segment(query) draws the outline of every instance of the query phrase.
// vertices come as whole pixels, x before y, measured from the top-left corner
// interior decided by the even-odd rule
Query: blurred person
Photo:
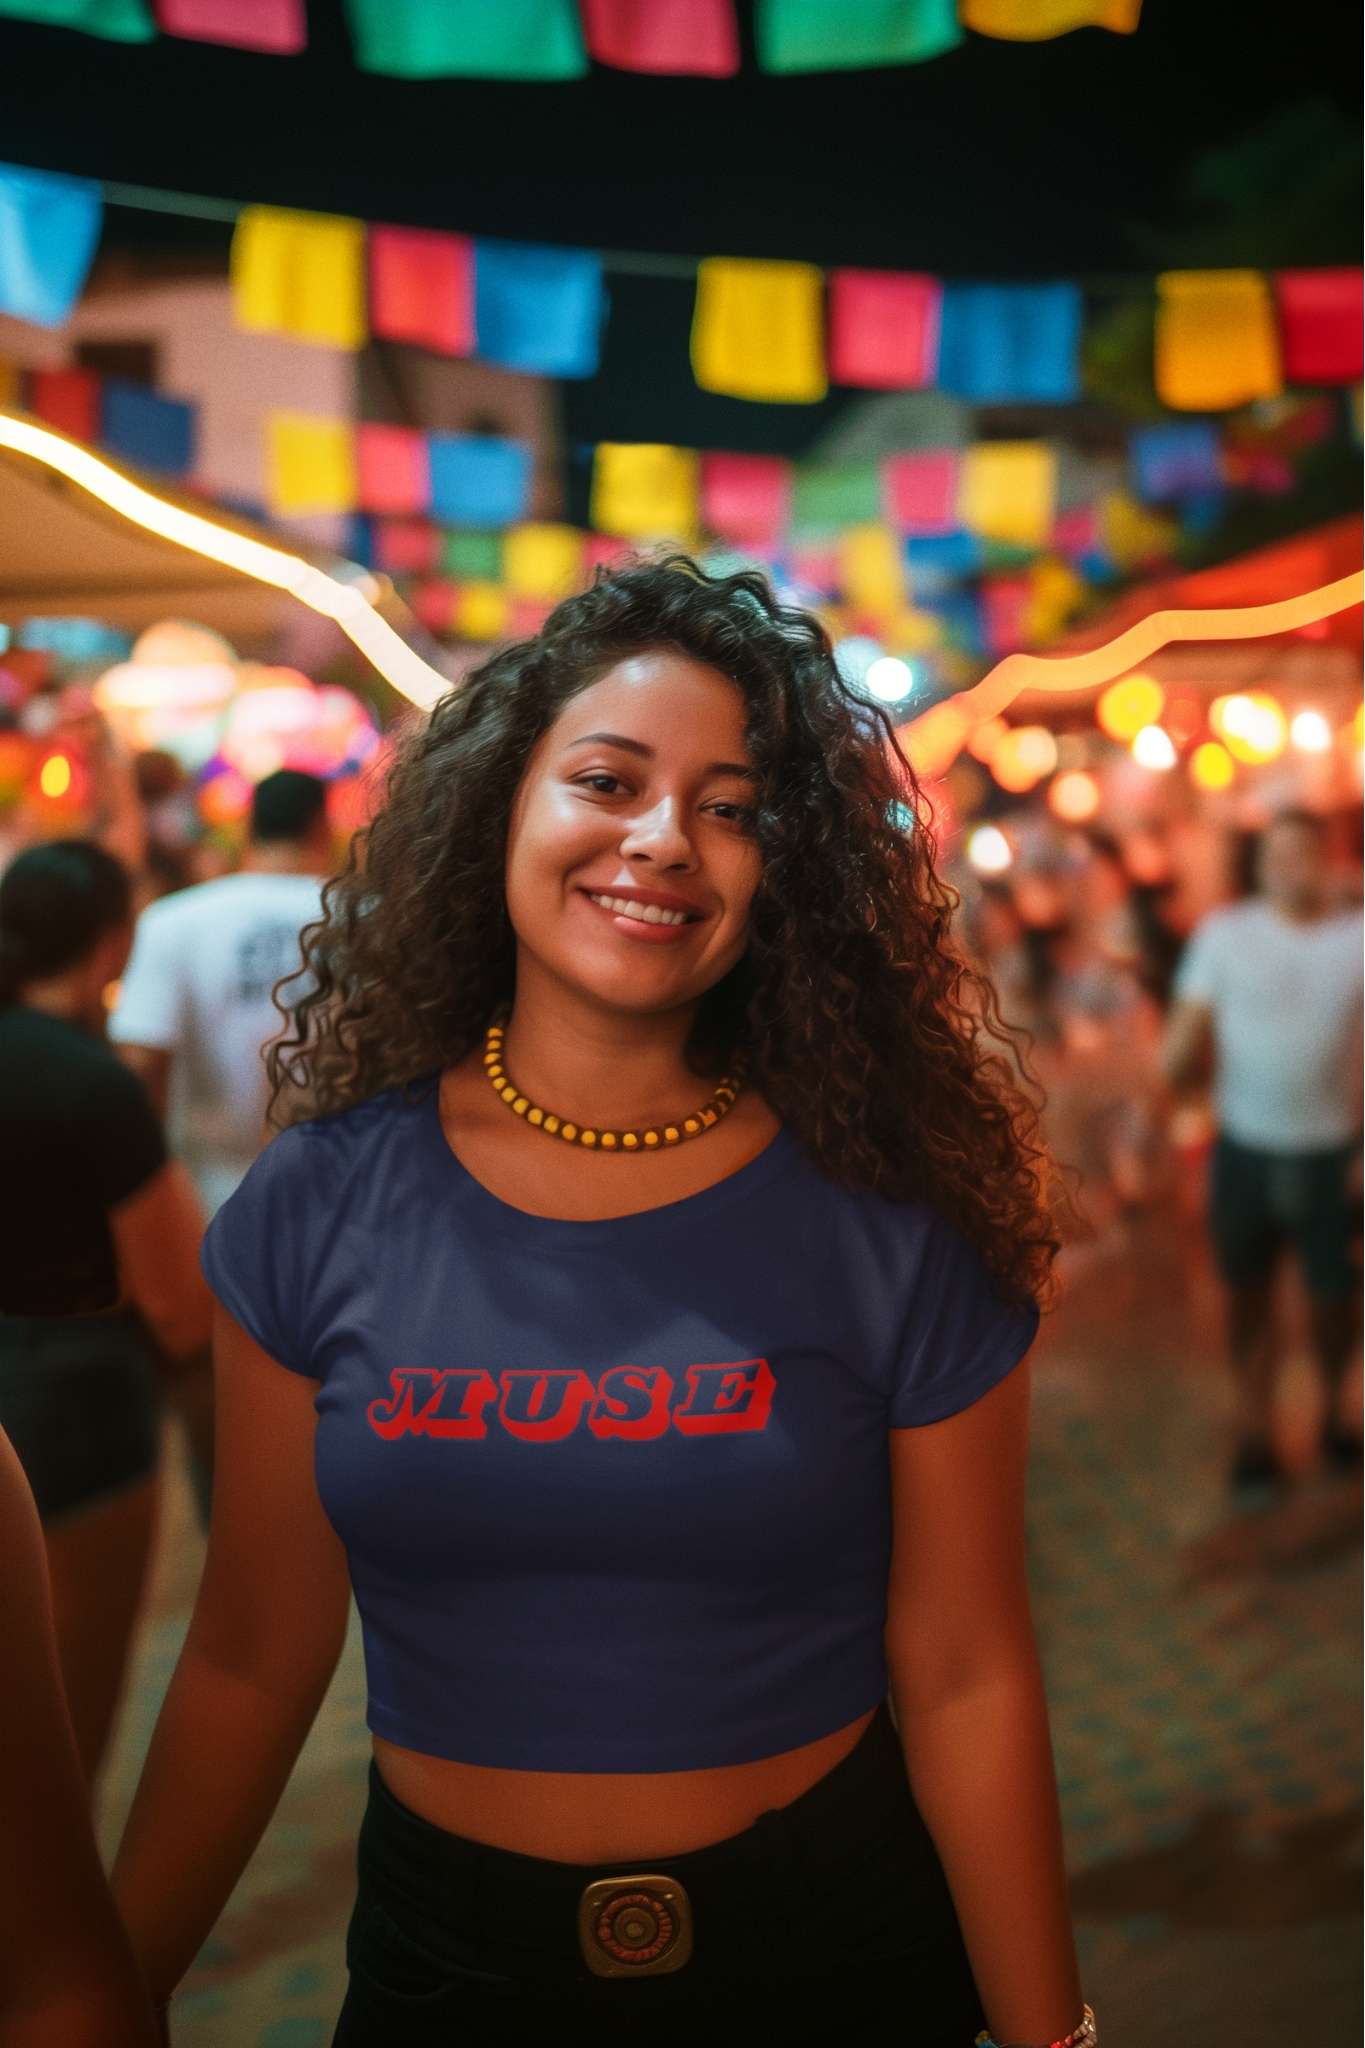
[[[253,790],[247,853],[239,871],[168,894],[143,908],[136,925],[133,949],[108,1027],[121,1058],[145,1085],[167,1128],[172,1150],[188,1167],[208,1219],[240,1182],[263,1140],[268,1090],[261,1049],[281,1025],[271,994],[276,983],[301,965],[300,929],[320,915],[322,881],[333,863],[323,779],[284,768],[264,778]],[[205,1382],[187,1384],[176,1406],[185,1433],[191,1482],[201,1522],[207,1525],[212,1473],[212,1415]]]
[[[1227,1289],[1229,1350],[1239,1389],[1241,1438],[1230,1470],[1233,1485],[1259,1484],[1286,1476],[1274,1440],[1274,1402],[1280,1346],[1275,1320],[1276,1264],[1285,1245],[1293,1245],[1308,1294],[1312,1348],[1327,1396],[1320,1445],[1329,1464],[1357,1468],[1362,1445],[1339,1408],[1355,1337],[1357,1276],[1351,1260],[1352,1211],[1360,1208],[1362,925],[1360,907],[1340,904],[1325,857],[1326,820],[1311,811],[1287,807],[1265,828],[1253,874],[1259,893],[1213,912],[1196,928],[1180,965],[1162,1048],[1162,1067],[1173,1090],[1188,1088],[1213,1061],[1216,1132],[1208,1183],[1208,1222],[1218,1269]]]
[[[205,1576],[116,1863],[115,1888],[154,1996],[166,1997],[201,1946],[275,1807],[338,1659],[354,1587],[365,1632],[373,1756],[337,2048],[533,2036],[694,2041],[709,2029],[863,2040],[893,2017],[918,2048],[962,2048],[987,2021],[1010,2044],[1085,2040],[1044,1692],[1027,1599],[1024,1516],[1029,1356],[1058,1245],[1031,1112],[976,1027],[979,978],[955,949],[931,837],[888,822],[914,784],[884,710],[845,688],[823,630],[751,572],[716,579],[678,558],[614,570],[473,671],[407,739],[382,804],[305,943],[314,977],[269,1061],[294,1110],[209,1227],[203,1260],[218,1297],[219,1459]]]
[[[6,1687],[0,1717],[0,2011],[0,2048],[153,2048],[159,2033],[127,1939],[113,1907],[93,1834],[86,1781],[62,1687],[42,1528],[19,1458],[0,1428],[0,1634],[5,1646]]]
[[[109,1035],[121,1058],[142,1081],[166,1123],[172,1150],[190,1168],[206,1217],[211,1217],[241,1181],[263,1140],[268,1092],[261,1048],[281,1027],[271,993],[276,983],[301,966],[300,930],[320,915],[322,882],[332,868],[333,844],[326,813],[327,784],[315,775],[283,768],[264,778],[253,790],[247,851],[240,870],[179,890],[147,906],[137,921],[133,949],[109,1023]]]
[[[63,1675],[81,1760],[93,1786],[116,1710],[154,1535],[159,1444],[158,1384],[150,1336],[186,1376],[206,1380],[211,1301],[195,1261],[203,1224],[184,1170],[168,1162],[160,1127],[145,1091],[103,1041],[104,991],[122,969],[131,943],[131,882],[116,858],[85,840],[56,840],[18,854],[0,879],[0,1153],[5,1163],[5,1223],[0,1235],[0,1417],[26,1470],[43,1521]]]

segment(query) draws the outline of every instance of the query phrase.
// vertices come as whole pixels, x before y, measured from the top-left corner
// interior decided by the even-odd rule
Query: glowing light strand
[[[361,589],[344,583],[297,556],[221,526],[212,519],[176,506],[136,483],[80,445],[23,418],[0,411],[0,446],[30,457],[61,474],[143,530],[286,593],[335,622],[384,679],[418,707],[428,710],[450,687],[449,679],[419,656],[379,614]]]

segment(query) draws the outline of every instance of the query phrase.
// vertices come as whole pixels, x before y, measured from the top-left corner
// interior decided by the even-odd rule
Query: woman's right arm
[[[314,1381],[277,1365],[220,1306],[214,1325],[216,1467],[206,1565],[185,1644],[160,1715],[112,1876],[115,1895],[154,1999],[168,1998],[211,1930],[280,1798],[339,1658],[348,1614],[349,1580],[344,1550],[320,1507],[313,1474]]]

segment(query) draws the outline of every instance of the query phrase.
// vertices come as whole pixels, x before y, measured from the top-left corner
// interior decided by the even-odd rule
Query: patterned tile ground
[[[1077,1930],[1087,1988],[1112,2047],[1355,2048],[1361,2038],[1360,1485],[1320,1474],[1310,1461],[1319,1394],[1307,1363],[1291,1357],[1282,1386],[1284,1442],[1299,1471],[1288,1495],[1233,1507],[1223,1482],[1232,1429],[1232,1396],[1219,1361],[1218,1306],[1198,1232],[1166,1203],[1076,1257],[1066,1298],[1040,1340],[1034,1397],[1030,1556],[1036,1619],[1048,1681]],[[274,1821],[176,2003],[176,2048],[326,2048],[343,1986],[342,1946],[368,1750],[358,1637],[353,1627],[339,1672]],[[182,1479],[173,1464],[156,1586],[107,1788],[104,1835],[114,1840],[186,1622],[201,1553]]]

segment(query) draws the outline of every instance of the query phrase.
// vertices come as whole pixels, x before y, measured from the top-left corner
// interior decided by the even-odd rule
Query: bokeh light
[[[1211,792],[1228,788],[1235,779],[1235,766],[1231,756],[1223,745],[1215,740],[1202,744],[1193,751],[1189,765],[1190,777],[1198,787]]]
[[[1059,775],[1050,783],[1048,791],[1048,803],[1055,816],[1067,823],[1080,824],[1094,817],[1100,807],[1101,795],[1099,785],[1095,777],[1085,770],[1072,770]]]
[[[1111,684],[1101,695],[1096,706],[1097,721],[1108,736],[1121,743],[1130,743],[1143,728],[1154,724],[1161,716],[1165,703],[1165,692],[1155,678],[1136,672]]]
[[[997,875],[1006,872],[1011,866],[1013,857],[1009,842],[1002,831],[994,825],[981,825],[972,831],[967,841],[967,859],[976,872],[986,875]]]
[[[1133,738],[1131,749],[1133,758],[1141,767],[1156,772],[1167,772],[1176,765],[1177,753],[1171,737],[1161,726],[1153,724],[1143,727]]]

